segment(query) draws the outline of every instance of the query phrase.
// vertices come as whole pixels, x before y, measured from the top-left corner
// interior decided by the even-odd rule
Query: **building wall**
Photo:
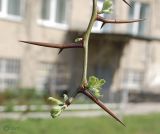
[[[25,87],[35,87],[38,74],[37,69],[38,71],[41,62],[45,62],[51,64],[57,61],[58,54],[57,56],[58,51],[56,49],[52,49],[41,47],[29,45],[23,44],[25,43],[20,43],[19,40],[41,41],[46,42],[62,43],[65,39],[67,31],[64,29],[53,27],[49,27],[43,26],[38,23],[38,21],[40,14],[40,0],[28,0],[26,1],[25,2],[25,11],[22,20],[19,21],[15,20],[10,20],[7,18],[0,18],[0,38],[1,42],[0,47],[0,58],[7,59],[19,59],[21,63],[20,78],[20,86]]]
[[[73,37],[69,37],[73,35],[68,35],[69,31],[78,31],[82,32],[86,29],[89,22],[90,17],[91,13],[92,1],[80,0],[67,0],[68,5],[67,16],[67,27],[55,26],[45,26],[39,23],[41,2],[38,0],[26,0],[25,5],[23,17],[21,21],[17,21],[9,20],[4,18],[0,18],[0,58],[20,59],[21,63],[20,80],[20,86],[25,87],[35,87],[37,81],[37,77],[39,77],[39,69],[41,69],[41,63],[52,64],[57,64],[57,62],[62,60],[64,63],[62,56],[57,55],[58,51],[59,50],[47,48],[29,45],[22,43],[18,42],[18,40],[27,40],[49,42],[59,43],[63,43],[64,41],[69,42],[73,42]],[[134,38],[136,39],[130,39],[128,43],[124,43],[125,48],[124,48],[122,57],[120,61],[120,68],[115,71],[111,88],[111,90],[118,90],[123,88],[122,83],[123,79],[126,69],[130,69],[137,70],[143,72],[150,69],[152,64],[158,65],[160,61],[159,60],[159,52],[160,50],[159,45],[159,41],[153,41],[141,40]],[[150,8],[149,14],[147,14],[147,21],[146,19],[147,27],[147,32],[142,36],[151,37],[155,37],[159,38],[160,34],[160,26],[159,21],[156,20],[159,18],[159,14],[157,11],[160,5],[160,0],[137,0],[144,3],[148,3],[150,5],[149,10]],[[121,1],[115,1],[114,12],[111,18],[122,19],[128,19],[129,15],[128,14],[130,8]],[[131,24],[124,24],[120,25],[111,25],[111,32],[114,33],[124,34],[128,33],[128,28],[132,26]],[[72,53],[64,52],[64,56],[67,58],[66,63],[71,58],[73,58],[72,60],[76,60],[71,56],[74,55],[75,51],[72,51]],[[101,32],[109,32],[102,29]],[[81,50],[79,54],[81,60]],[[81,69],[79,66],[77,70]]]

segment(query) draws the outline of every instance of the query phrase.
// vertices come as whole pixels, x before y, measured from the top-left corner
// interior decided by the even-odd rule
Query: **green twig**
[[[87,84],[87,75],[88,61],[88,44],[89,46],[88,42],[89,44],[89,39],[91,32],[93,26],[95,21],[96,21],[97,13],[97,0],[93,0],[93,4],[92,15],[87,29],[85,33],[84,34],[84,38],[83,42],[84,48],[84,59],[83,72],[82,85],[84,88]]]

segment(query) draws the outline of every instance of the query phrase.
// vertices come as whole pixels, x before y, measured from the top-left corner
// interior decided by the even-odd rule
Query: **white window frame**
[[[142,81],[139,81],[139,83],[135,83],[135,78],[137,82],[137,78],[138,80],[143,79],[143,73],[140,71],[136,70],[132,69],[134,70],[130,69],[126,69],[123,74],[122,81],[122,88],[132,90],[140,90],[142,86],[142,82],[141,84]]]
[[[140,18],[140,17],[141,3],[139,2],[135,2],[135,5],[133,11],[133,19],[135,19]],[[131,33],[136,34],[138,34],[139,30],[139,23],[133,23],[132,26]]]
[[[133,11],[133,17],[132,15],[133,18],[131,19],[136,19],[142,17],[140,16],[141,14],[141,9],[143,5],[143,3],[141,2],[135,1],[134,6],[132,9]],[[141,22],[139,23],[133,23],[131,29],[129,31],[130,33],[136,35],[140,34],[140,23],[143,23]]]
[[[1,83],[0,88],[1,91],[7,89],[5,88],[10,88],[8,87],[7,86],[4,81],[4,80],[9,79],[13,79],[18,81],[20,76],[20,71],[19,69],[19,73],[12,73],[6,72],[6,65],[8,61],[9,60],[11,59],[0,59],[1,60],[0,63],[1,61],[0,75],[0,80],[2,80],[2,84],[1,82],[0,85]]]
[[[52,88],[52,90],[58,91],[67,89],[68,85],[66,82],[62,82],[60,86],[58,82],[57,84],[57,80],[62,78],[69,79],[69,73],[64,69],[68,69],[68,66],[66,64],[60,63],[54,63],[44,62],[40,62],[39,67],[41,68],[37,69],[36,89],[37,89],[41,91],[43,91],[45,89],[45,85],[49,77],[52,82],[53,83],[48,83],[53,85],[48,85],[50,86],[49,87],[51,86]],[[52,76],[49,74],[53,74]],[[58,70],[61,69],[61,71]]]
[[[46,81],[48,77],[51,72],[50,72],[52,68],[56,68],[53,66],[53,63],[44,62],[40,62],[39,65],[39,69],[37,69],[37,74],[36,85],[36,89],[41,90],[41,91],[44,90],[45,87]],[[56,72],[52,73],[55,74],[55,73]]]
[[[38,24],[43,26],[57,28],[57,29],[68,30],[68,26],[67,23],[59,23],[55,22],[56,14],[55,9],[57,8],[55,8],[57,4],[57,0],[51,0],[51,2],[50,7],[51,5],[50,12],[50,19],[48,20],[44,20],[41,18],[38,19]],[[39,9],[42,10],[42,9],[43,8]],[[42,0],[41,1],[42,3]]]
[[[10,0],[1,0],[1,5],[0,18],[3,19],[15,21],[20,21],[24,18],[22,17],[24,13],[25,4],[25,0],[21,0],[20,9],[20,16],[18,15],[12,15],[7,13],[8,5],[8,1]]]

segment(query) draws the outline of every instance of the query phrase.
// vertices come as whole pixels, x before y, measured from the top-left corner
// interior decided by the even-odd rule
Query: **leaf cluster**
[[[104,85],[106,81],[104,79],[100,79],[94,76],[90,76],[89,78],[88,85],[87,89],[93,92],[93,93],[96,97],[100,97],[103,95],[100,94],[100,90],[101,90],[103,85]]]
[[[65,103],[66,100],[68,100],[68,96],[66,95],[64,95],[64,102],[61,101],[52,97],[49,97],[48,100],[53,106],[51,109],[50,113],[51,113],[52,118],[54,118],[58,117],[61,113],[62,112],[64,111],[67,106]]]

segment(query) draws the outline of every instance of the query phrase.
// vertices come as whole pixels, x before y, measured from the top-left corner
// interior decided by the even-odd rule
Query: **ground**
[[[160,114],[152,114],[154,115],[136,116],[129,116],[125,117],[124,121],[127,126],[128,127],[124,127],[116,122],[112,119],[106,116],[89,118],[63,118],[53,119],[47,120],[49,119],[43,120],[42,119],[36,120],[26,120],[22,121],[18,120],[19,121],[8,120],[0,121],[0,133],[3,134],[54,134],[103,134],[160,134],[160,128],[159,130],[160,120]]]

